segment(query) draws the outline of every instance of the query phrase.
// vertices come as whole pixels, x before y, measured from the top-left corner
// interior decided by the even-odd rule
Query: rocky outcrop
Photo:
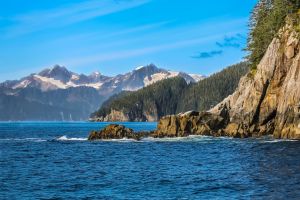
[[[299,34],[293,29],[292,25],[287,25],[281,31],[278,37],[274,38],[257,68],[257,70],[250,73],[246,76],[242,78],[236,91],[207,113],[201,113],[197,114],[193,112],[189,114],[173,116],[167,116],[160,120],[157,132],[162,133],[167,133],[178,136],[184,136],[188,134],[195,134],[219,136],[242,137],[253,137],[265,135],[272,135],[276,138],[283,138],[300,139],[300,69]]]
[[[158,121],[158,119],[157,112],[152,113],[144,111],[142,114],[142,115],[135,116],[135,115],[131,113],[133,115],[131,116],[130,116],[127,114],[125,112],[112,109],[111,109],[110,113],[104,116],[90,118],[89,121],[94,122],[129,122],[127,121],[136,122],[154,122]]]
[[[208,112],[198,112],[192,111],[182,114],[176,115],[166,116],[161,119],[158,124],[157,130],[155,131],[156,137],[185,137],[189,135],[200,135],[217,136],[221,133],[218,131],[226,126],[228,118],[226,109],[225,108],[221,114],[219,115]]]
[[[120,122],[129,121],[129,117],[121,111],[114,110],[112,109],[110,113],[104,117],[103,116],[101,117],[90,118],[89,122],[90,121],[97,122]]]
[[[152,133],[148,132],[139,132],[135,133],[132,129],[126,128],[125,126],[121,125],[112,124],[99,131],[92,131],[89,136],[88,139],[89,140],[97,140],[116,139],[123,139],[123,138],[139,140],[144,137],[146,137]]]

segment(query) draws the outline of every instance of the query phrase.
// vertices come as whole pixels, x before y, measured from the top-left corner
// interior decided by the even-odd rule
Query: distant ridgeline
[[[64,67],[57,65],[52,68],[45,69],[38,73],[31,74],[18,80],[6,81],[0,84],[0,121],[78,121],[87,120],[92,112],[99,108],[103,102],[113,95],[125,91],[137,91],[137,90],[161,80],[173,77],[182,77],[187,83],[200,81],[205,77],[198,74],[188,74],[181,72],[175,72],[159,68],[152,64],[144,66],[141,66],[130,72],[111,77],[105,76],[98,72],[95,72],[89,75],[82,74],[78,74],[68,70]]]
[[[246,74],[249,70],[248,63],[244,62],[229,67],[207,78],[196,83],[187,84],[183,78],[179,77],[167,79],[156,83],[134,92],[123,92],[117,95],[113,96],[105,102],[99,110],[91,115],[91,121],[158,121],[162,116],[184,112],[191,110],[196,110],[201,111],[209,109],[234,92],[238,85],[240,78]]]

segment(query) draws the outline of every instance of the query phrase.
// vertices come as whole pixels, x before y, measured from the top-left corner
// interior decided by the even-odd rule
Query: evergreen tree
[[[104,103],[100,109],[91,116],[102,117],[107,116],[113,110],[121,111],[128,116],[131,121],[138,119],[144,121],[146,120],[145,113],[149,115],[156,116],[159,118],[166,115],[175,114],[192,110],[204,111],[214,106],[230,94],[232,94],[238,85],[240,78],[247,73],[249,68],[247,63],[244,62],[227,68],[197,83],[193,83],[188,85],[184,79],[179,77],[170,79],[167,79],[153,84],[140,90],[133,92],[123,92],[112,97]]]
[[[259,0],[252,13],[249,25],[250,27],[250,33],[248,39],[248,44],[247,49],[250,53],[248,57],[252,69],[256,69],[256,68],[266,51],[273,38],[275,37],[279,30],[285,24],[285,20],[288,15],[293,16],[291,15],[295,13],[299,10],[300,6],[300,0]]]

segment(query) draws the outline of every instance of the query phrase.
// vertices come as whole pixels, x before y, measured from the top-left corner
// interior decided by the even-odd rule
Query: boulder
[[[127,128],[124,126],[122,125],[112,124],[105,127],[105,128],[99,131],[92,131],[90,134],[88,138],[88,140],[96,140],[115,139],[121,139],[125,138],[139,140],[143,137],[146,137],[151,133],[147,132],[140,132],[136,133],[131,129]]]

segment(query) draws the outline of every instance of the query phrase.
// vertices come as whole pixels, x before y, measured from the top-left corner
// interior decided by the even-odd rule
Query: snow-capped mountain
[[[81,87],[89,87],[94,88],[101,93],[109,94],[113,94],[117,92],[125,90],[134,91],[164,79],[179,76],[183,77],[187,82],[197,82],[205,77],[201,75],[189,74],[181,72],[173,72],[158,68],[154,65],[151,65],[139,67],[131,72],[122,75],[118,75],[114,77],[110,77],[102,75],[98,72],[95,72],[90,75],[79,74],[69,71],[65,68],[57,65],[50,69],[46,69],[36,74],[32,74],[18,81],[8,81],[1,84],[13,89],[32,88],[38,88],[44,91]]]
[[[103,83],[110,78],[105,76],[104,76],[97,72],[92,73],[91,75],[77,74],[73,72],[68,71],[65,67],[62,67],[57,65],[50,69],[46,69],[36,74],[32,74],[24,78],[19,81],[14,81],[6,82],[3,84],[14,89],[19,89],[31,87],[41,89],[42,91],[46,91],[60,89],[65,89],[73,87],[91,87],[99,90],[102,84]]]
[[[198,75],[191,75],[180,72],[173,72],[158,68],[154,65],[150,65],[137,68],[131,72],[111,77],[105,76],[98,72],[95,72],[89,75],[79,74],[72,72],[61,66],[57,65],[49,69],[46,69],[38,73],[32,74],[19,80],[7,81],[0,84],[0,120],[55,120],[59,121],[64,120],[86,120],[92,112],[99,108],[102,103],[111,96],[122,91],[134,91],[164,79],[179,76],[183,77],[188,82],[196,82],[204,78],[204,76]]]

